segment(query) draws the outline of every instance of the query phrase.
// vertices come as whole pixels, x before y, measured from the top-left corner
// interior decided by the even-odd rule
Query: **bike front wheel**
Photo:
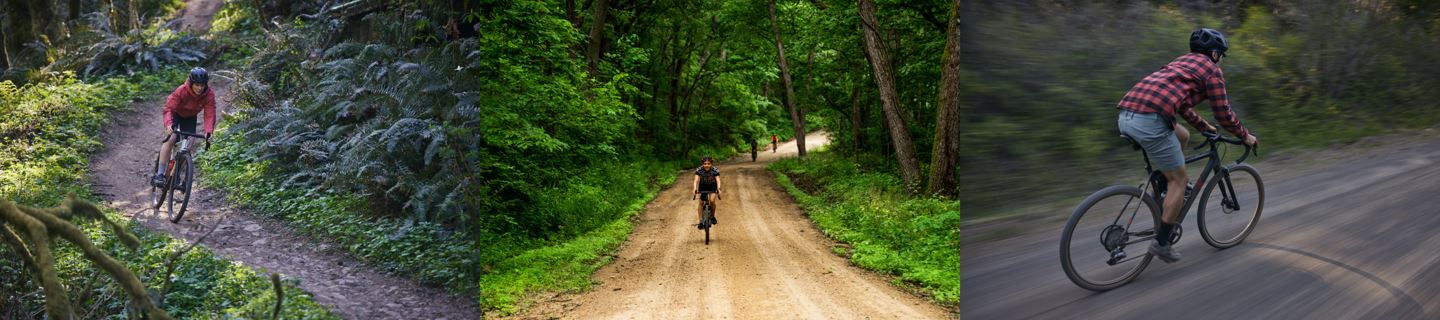
[[[183,158],[184,181],[178,190],[182,192],[179,211],[171,218],[172,223],[177,223],[183,216],[188,208],[188,203],[191,197],[194,178],[194,169],[192,161],[187,156]]]
[[[1208,244],[1219,249],[1232,247],[1244,241],[1257,225],[1262,213],[1265,195],[1263,182],[1257,170],[1247,164],[1240,164],[1229,168],[1227,172],[1208,182],[1204,188],[1200,200],[1197,213],[1197,224],[1201,235]]]
[[[184,218],[184,212],[190,205],[190,187],[194,181],[194,168],[190,162],[190,157],[180,156],[180,159],[176,159],[176,172],[170,180],[171,189],[170,202],[167,208],[170,213],[170,223],[180,223],[180,218]],[[181,195],[174,195],[174,192],[179,192]],[[181,208],[176,208],[177,204]]]
[[[704,227],[705,237],[704,244],[708,245],[710,241],[710,230],[713,226],[712,220],[714,216],[713,209],[706,208],[705,214],[705,221],[703,221]]]
[[[1061,264],[1067,277],[1079,287],[1096,291],[1105,291],[1122,286],[1135,279],[1148,265],[1153,257],[1146,250],[1149,242],[1153,240],[1158,223],[1155,218],[1161,212],[1160,207],[1139,188],[1132,186],[1111,186],[1096,192],[1088,197],[1073,211],[1062,232],[1060,247]]]

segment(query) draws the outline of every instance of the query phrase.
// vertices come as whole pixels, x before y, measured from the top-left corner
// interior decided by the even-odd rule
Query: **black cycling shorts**
[[[195,134],[198,120],[198,115],[190,117],[182,117],[172,112],[171,122],[173,126],[179,127],[179,130],[186,133]]]

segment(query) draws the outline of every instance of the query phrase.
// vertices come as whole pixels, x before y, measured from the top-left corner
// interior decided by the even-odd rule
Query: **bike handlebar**
[[[198,138],[206,138],[207,136],[205,135],[193,133],[184,132],[182,131],[176,130],[172,132],[174,132],[179,134],[179,135]]]
[[[210,144],[208,135],[204,135],[196,133],[190,133],[182,131],[177,127],[172,127],[171,132],[173,134],[177,134],[186,137],[201,138],[206,140],[206,148],[207,150]],[[162,141],[167,141],[171,138],[167,135]]]
[[[1249,155],[1254,154],[1258,155],[1258,149],[1244,143],[1244,140],[1236,138],[1228,138],[1223,136],[1217,132],[1215,133],[1201,131],[1200,133],[1206,138],[1205,142],[1193,148],[1193,150],[1199,150],[1207,146],[1214,148],[1216,142],[1224,142],[1245,147],[1245,153],[1243,153],[1241,157],[1236,160],[1237,165],[1247,159]]]

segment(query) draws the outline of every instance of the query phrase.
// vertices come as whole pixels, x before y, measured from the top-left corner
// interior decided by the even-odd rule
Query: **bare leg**
[[[1174,131],[1182,149],[1186,148],[1190,139],[1191,134],[1185,127],[1181,125],[1178,122],[1174,124]]]
[[[1179,211],[1183,205],[1183,198],[1188,177],[1183,166],[1177,169],[1163,172],[1168,180],[1168,190],[1164,199],[1164,205],[1162,217],[1162,222],[1168,224],[1178,224]]]
[[[178,136],[173,135],[163,143],[160,150],[160,164],[158,169],[161,172],[156,172],[156,174],[166,174],[165,170],[166,170],[171,157],[171,150],[173,146],[174,142],[178,140]]]

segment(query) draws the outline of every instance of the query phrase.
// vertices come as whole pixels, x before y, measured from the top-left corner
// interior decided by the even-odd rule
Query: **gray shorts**
[[[1162,171],[1170,171],[1178,169],[1184,165],[1184,156],[1178,140],[1169,121],[1156,114],[1145,114],[1122,110],[1117,121],[1118,127],[1120,132],[1130,137],[1140,144],[1158,170]]]

